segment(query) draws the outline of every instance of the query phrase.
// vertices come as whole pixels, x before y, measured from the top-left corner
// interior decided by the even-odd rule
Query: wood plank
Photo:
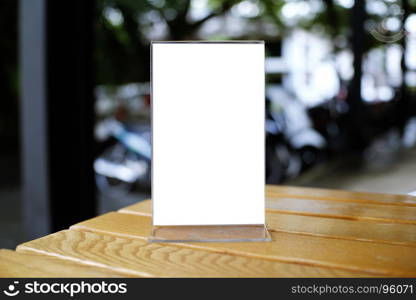
[[[331,218],[335,218],[349,220],[361,220],[386,223],[416,224],[416,207],[395,206],[380,204],[373,204],[353,202],[349,202],[325,200],[306,199],[294,198],[275,197],[266,199],[266,205],[268,212],[272,212]],[[135,204],[119,210],[121,212],[128,212],[132,210],[139,214],[143,213],[147,214],[151,212],[151,201],[144,201],[139,204]],[[141,209],[136,209],[134,205],[140,205]]]
[[[416,252],[414,247],[403,246],[337,239],[330,239],[320,236],[302,235],[284,232],[271,232],[273,241],[260,243],[247,242],[237,243],[193,243],[175,244],[187,248],[213,251],[221,253],[266,259],[270,260],[334,268],[351,271],[364,272],[382,276],[416,276]],[[70,228],[81,230],[87,230],[132,238],[145,241],[149,235],[151,228],[151,217],[121,213],[110,213],[75,225]]]
[[[379,223],[370,221],[358,220],[350,220],[326,218],[321,218],[313,216],[295,215],[275,212],[266,214],[266,221],[268,229],[274,231],[314,235],[331,238],[355,240],[411,246],[416,248],[416,226],[412,224],[386,223]],[[119,210],[119,212],[136,214],[146,216],[151,216],[151,201],[146,200]]]
[[[76,263],[71,261],[59,259],[55,257],[33,254],[26,254],[4,249],[0,249],[0,277],[4,278],[9,277],[91,277],[122,277],[126,275],[105,269]]]
[[[383,222],[407,224],[416,224],[416,207],[410,207],[383,205],[338,202],[322,200],[287,198],[268,198],[266,202],[266,206],[269,212],[275,212],[295,214],[315,216],[331,218],[337,218],[353,220],[366,220],[370,221]]]
[[[274,231],[312,235],[330,238],[343,239],[397,245],[416,247],[416,226],[411,224],[389,223],[379,223],[368,221],[322,218],[311,216],[295,215],[276,213],[267,213],[267,225],[270,230]]]
[[[268,185],[266,188],[266,197],[273,198],[279,197],[288,198],[295,198],[308,199],[321,200],[345,202],[352,202],[374,204],[394,205],[401,206],[416,206],[416,197],[409,195],[390,194],[372,193],[348,191],[343,190],[323,189],[318,188],[296,187],[288,186]]]
[[[152,204],[151,200],[144,200],[129,206],[119,209],[118,212],[125,213],[132,213],[145,216],[151,216],[152,210]]]
[[[145,238],[135,239],[80,230],[64,230],[18,246],[18,251],[22,253],[37,253],[61,258],[66,260],[79,262],[125,273],[132,276],[151,277],[366,277],[371,276],[364,272],[354,272],[320,267],[266,260],[259,258],[227,254],[226,251],[207,251],[203,249],[194,249],[172,244],[147,243]],[[136,228],[137,224],[131,224],[119,223],[120,220],[107,218],[105,224],[119,228],[124,226]]]

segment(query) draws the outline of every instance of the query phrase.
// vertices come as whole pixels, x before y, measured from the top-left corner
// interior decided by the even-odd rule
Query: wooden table
[[[150,201],[145,201],[74,225],[68,230],[62,231],[19,245],[15,251],[0,250],[0,276],[7,277],[50,276],[69,277],[390,277],[416,277],[416,196],[376,194],[294,187],[267,186],[267,224],[272,236],[273,242],[209,243],[189,243],[168,244],[148,243],[147,239],[151,228]]]

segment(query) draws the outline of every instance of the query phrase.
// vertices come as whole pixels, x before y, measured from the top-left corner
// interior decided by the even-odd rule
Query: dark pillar
[[[365,30],[364,26],[366,18],[365,0],[359,0],[354,3],[351,16],[351,42],[354,59],[353,63],[354,75],[349,88],[349,94],[348,98],[351,136],[352,148],[363,149],[366,140],[365,135],[365,119],[361,94],[362,65],[365,46]]]
[[[94,216],[96,204],[95,197],[95,188],[93,168],[93,135],[94,109],[92,56],[93,44],[94,1],[73,0],[64,5],[61,1],[47,0],[47,15],[47,75],[49,147],[51,209],[52,231],[66,228],[74,223]]]
[[[32,238],[53,231],[64,229],[77,222],[95,216],[96,206],[93,166],[93,133],[94,111],[92,55],[93,39],[94,1],[75,0],[65,4],[60,1],[46,0],[22,0],[21,23],[22,116],[24,197],[24,212],[28,237]]]
[[[46,71],[45,42],[46,38],[45,29],[45,0],[21,0],[20,5],[20,62],[21,84],[21,103],[20,107],[21,117],[21,141],[22,179],[23,191],[22,196],[23,216],[26,238],[32,239],[50,232],[49,186],[47,132]]]
[[[400,96],[398,100],[396,117],[397,125],[401,133],[403,134],[404,127],[407,121],[411,115],[410,96],[407,90],[406,84],[405,77],[408,71],[408,69],[405,61],[406,55],[407,41],[407,37],[405,36],[399,41],[402,47],[403,53],[401,61],[402,77],[402,84],[400,90]],[[402,25],[404,30],[405,23],[410,14],[410,8],[408,0],[402,0],[402,8],[403,12]]]

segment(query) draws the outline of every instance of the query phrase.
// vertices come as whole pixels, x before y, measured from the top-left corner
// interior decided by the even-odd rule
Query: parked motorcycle
[[[323,136],[314,129],[305,107],[292,95],[291,95],[280,86],[276,85],[270,85],[267,90],[266,113],[266,182],[269,184],[276,184],[288,179],[296,177],[304,170],[308,169],[322,160],[324,156],[326,147],[326,142]]]
[[[100,193],[112,197],[118,197],[126,195],[136,183],[144,188],[150,188],[151,180],[151,154],[150,131],[149,126],[135,127],[131,128],[112,118],[102,122],[96,127],[101,136],[106,136],[114,141],[111,146],[105,149],[96,159],[94,163],[94,167],[97,187]]]

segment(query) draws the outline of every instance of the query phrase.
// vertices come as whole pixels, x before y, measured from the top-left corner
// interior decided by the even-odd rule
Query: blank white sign
[[[152,177],[153,226],[174,225],[220,225],[265,224],[264,193],[265,173],[264,120],[265,111],[264,42],[254,42],[222,43],[216,42],[153,42],[152,47]]]

